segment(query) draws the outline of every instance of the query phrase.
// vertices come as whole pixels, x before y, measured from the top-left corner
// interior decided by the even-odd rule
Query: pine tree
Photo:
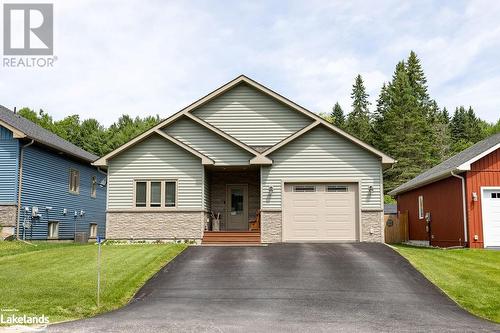
[[[337,101],[334,106],[330,115],[330,117],[332,124],[341,129],[344,129],[345,125],[345,118],[344,113],[339,103]]]
[[[346,123],[346,130],[353,135],[365,142],[371,144],[373,136],[373,131],[368,107],[371,103],[367,100],[369,96],[366,92],[361,74],[356,77],[351,96],[353,101],[352,105],[353,109],[348,115]]]
[[[474,111],[471,106],[467,109],[463,106],[461,106],[456,108],[455,112],[449,124],[452,141],[452,152],[457,153],[485,138],[486,132],[481,120],[476,116]]]

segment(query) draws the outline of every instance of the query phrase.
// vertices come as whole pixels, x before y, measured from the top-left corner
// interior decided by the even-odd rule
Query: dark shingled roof
[[[384,204],[384,214],[397,214],[397,204]]]
[[[39,143],[60,151],[87,162],[92,162],[99,158],[99,157],[86,151],[63,139],[51,132],[28,120],[0,105],[0,120],[23,133],[29,138],[34,140]]]
[[[500,143],[500,132],[484,140],[479,142],[430,169],[426,171],[388,193],[394,195],[405,192],[409,190],[414,189],[441,179],[451,174],[452,171],[463,172],[457,169],[458,167]]]

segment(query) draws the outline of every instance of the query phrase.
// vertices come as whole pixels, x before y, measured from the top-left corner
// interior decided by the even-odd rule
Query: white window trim
[[[424,219],[425,217],[424,206],[423,195],[419,195],[418,198],[418,213],[419,219]]]
[[[80,194],[80,172],[78,169],[74,168],[70,168],[69,171],[69,183],[68,185],[69,193],[74,194]],[[76,172],[77,176],[78,176],[77,179],[76,190],[73,190],[72,187],[72,175],[73,171]]]
[[[92,176],[91,179],[91,188],[90,190],[91,194],[91,198],[96,198],[97,196],[97,178],[96,176]]]
[[[179,190],[178,183],[178,179],[173,179],[157,178],[159,179],[151,178],[146,179],[134,179],[133,192],[133,198],[132,207],[137,210],[151,210],[155,211],[160,210],[178,210],[178,194]],[[139,182],[146,182],[146,207],[136,207],[136,184]],[[161,182],[160,192],[161,190],[161,201],[159,207],[151,207],[151,182]],[[166,206],[165,199],[165,192],[166,182],[171,182],[175,183],[175,206]]]

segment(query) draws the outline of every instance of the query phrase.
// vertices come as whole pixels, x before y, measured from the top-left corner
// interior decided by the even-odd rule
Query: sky
[[[382,84],[390,80],[396,64],[414,50],[421,60],[427,77],[430,95],[441,106],[452,110],[459,105],[472,106],[481,118],[494,123],[500,118],[500,1],[283,1],[167,1],[55,0],[54,5],[54,54],[58,57],[53,68],[0,68],[0,104],[12,109],[26,106],[36,110],[43,109],[57,119],[77,113],[82,119],[95,118],[105,125],[110,125],[121,115],[143,116],[159,114],[161,118],[167,117],[239,75],[244,74],[314,112],[329,112],[337,100],[347,113],[351,108],[350,95],[355,75],[362,74],[373,108]],[[12,0],[3,3],[25,2]]]

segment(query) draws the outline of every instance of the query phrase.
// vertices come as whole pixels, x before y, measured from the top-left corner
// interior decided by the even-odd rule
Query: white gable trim
[[[471,170],[471,164],[472,164],[477,161],[491,153],[498,149],[500,149],[500,143],[488,149],[480,154],[476,156],[464,163],[458,166],[456,169],[462,171],[467,171]]]
[[[0,125],[5,128],[12,132],[13,136],[13,138],[25,138],[27,135],[21,131],[8,124],[3,121],[0,120]]]
[[[391,164],[396,162],[394,159],[347,133],[334,126],[314,113],[289,100],[270,89],[254,81],[243,75],[241,75],[222,86],[176,113],[153,127],[147,131],[128,142],[94,162],[93,165],[103,166],[107,165],[107,160],[158,130],[173,122],[181,116],[186,115],[193,110],[206,103],[237,85],[243,82],[270,96],[291,108],[303,114],[324,125],[330,129],[365,149],[380,157],[383,164]],[[219,130],[226,138],[231,137],[230,141],[253,154],[258,158],[254,159],[254,164],[258,164],[259,160],[263,164],[269,164],[273,162],[256,151],[250,148],[240,141],[225,133]],[[215,127],[211,126],[207,127],[205,122],[198,122],[212,131]]]

